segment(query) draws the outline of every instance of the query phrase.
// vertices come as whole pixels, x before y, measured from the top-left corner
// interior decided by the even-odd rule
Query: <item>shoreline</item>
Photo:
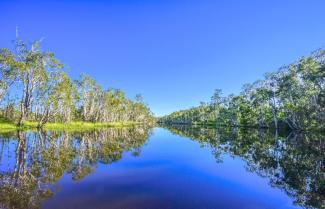
[[[142,122],[127,121],[123,122],[92,122],[74,121],[66,123],[47,123],[42,126],[44,127],[39,127],[37,122],[26,121],[22,126],[18,126],[17,124],[8,121],[4,122],[0,122],[0,133],[4,133],[9,132],[20,130],[24,131],[40,129],[52,131],[59,130],[81,131],[90,130],[104,128],[117,128],[128,127],[136,125],[145,124]]]

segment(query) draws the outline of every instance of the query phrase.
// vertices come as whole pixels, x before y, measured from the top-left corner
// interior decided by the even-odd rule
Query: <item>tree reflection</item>
[[[273,133],[265,130],[247,129],[215,128],[188,126],[172,125],[166,127],[173,133],[191,138],[212,149],[217,161],[222,161],[222,154],[229,154],[232,156],[239,156],[246,162],[246,166],[249,171],[254,172],[261,176],[269,179],[271,186],[280,188],[290,196],[294,198],[294,203],[306,208],[317,208],[321,209],[325,207],[325,136],[318,133],[300,133],[292,132],[288,134],[284,133]]]
[[[132,152],[133,155],[139,155],[141,146],[144,144],[150,133],[150,127],[138,127],[114,129],[106,129],[90,132],[77,133],[61,132],[19,132],[0,136],[0,208],[40,208],[42,201],[52,196],[58,188],[53,185],[66,173],[71,174],[73,180],[78,181],[91,173],[95,168],[97,163],[109,164],[122,158],[122,152],[127,151]]]

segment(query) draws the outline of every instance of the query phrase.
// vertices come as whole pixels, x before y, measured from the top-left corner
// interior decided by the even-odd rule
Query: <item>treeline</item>
[[[185,110],[174,112],[159,119],[159,123],[186,124],[207,124],[233,126],[260,127],[267,128],[278,128],[285,127],[293,130],[316,129],[325,129],[325,50],[320,49],[314,52],[308,57],[304,57],[292,64],[282,67],[276,72],[266,74],[264,80],[259,80],[251,84],[246,84],[243,88],[239,95],[235,95],[223,96],[221,90],[217,89],[212,97],[210,102],[206,103],[201,102],[200,106]]]
[[[141,95],[137,95],[134,101],[126,97],[123,91],[110,88],[106,90],[101,87],[95,80],[86,75],[81,75],[79,79],[74,81],[70,79],[63,69],[64,65],[56,58],[52,52],[43,51],[40,45],[40,41],[35,41],[30,44],[26,44],[20,38],[16,38],[13,51],[5,48],[0,48],[0,117],[16,122],[21,126],[26,120],[37,121],[40,126],[48,122],[65,122],[76,121],[99,122],[121,122],[125,121],[144,122],[148,122],[152,120],[152,114],[149,108],[143,101]]]

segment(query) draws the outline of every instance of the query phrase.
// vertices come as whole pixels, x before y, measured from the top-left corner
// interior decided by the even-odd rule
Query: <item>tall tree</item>
[[[34,93],[40,88],[47,83],[48,75],[48,71],[55,69],[60,69],[64,66],[54,57],[54,54],[50,52],[46,52],[42,51],[39,41],[35,41],[29,46],[23,42],[20,38],[17,38],[15,42],[15,51],[14,53],[7,50],[2,50],[1,61],[1,66],[2,72],[10,71],[7,74],[13,75],[16,79],[22,86],[20,94],[21,97],[20,102],[20,116],[18,124],[22,124],[27,118],[32,109],[33,99]]]

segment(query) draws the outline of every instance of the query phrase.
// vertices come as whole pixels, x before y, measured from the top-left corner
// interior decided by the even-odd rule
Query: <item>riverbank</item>
[[[159,122],[158,120],[158,124],[162,125],[171,126],[175,125],[178,126],[183,126],[202,127],[207,127],[211,128],[222,127],[235,128],[254,129],[262,129],[275,131],[276,130],[284,132],[296,131],[297,132],[313,132],[311,131],[325,133],[325,126],[323,125],[306,127],[303,129],[291,129],[290,127],[283,123],[278,123],[280,124],[277,129],[273,126],[272,125],[268,126],[249,125],[243,126],[245,125],[235,125],[217,124],[213,121],[203,122],[181,123],[170,122],[164,123],[166,122]]]
[[[130,121],[120,122],[95,122],[97,123],[78,121],[72,121],[74,122],[64,123],[47,123],[41,128],[44,130],[63,130],[76,131],[80,131],[96,129],[102,128],[117,127],[115,128],[121,127],[125,127],[142,124],[139,122]],[[9,132],[17,130],[31,130],[39,128],[37,122],[26,121],[22,126],[18,126],[18,125],[10,121],[6,120],[0,120],[0,133],[7,132]]]

